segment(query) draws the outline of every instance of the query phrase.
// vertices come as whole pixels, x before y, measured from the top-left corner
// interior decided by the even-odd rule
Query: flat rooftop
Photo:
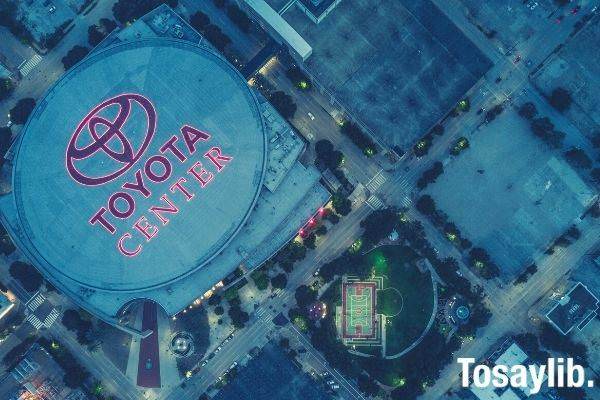
[[[503,275],[511,279],[532,262],[534,255],[542,253],[556,238],[564,233],[587,209],[597,197],[596,190],[586,184],[577,173],[560,155],[545,146],[531,133],[527,122],[512,109],[506,109],[495,121],[481,128],[470,137],[470,147],[446,165],[444,173],[426,190],[434,199],[438,209],[446,213],[473,245],[485,248],[501,270]],[[508,161],[512,167],[505,168]]]
[[[598,96],[600,89],[600,64],[597,59],[600,52],[600,16],[595,15],[591,20],[577,35],[573,37],[552,57],[545,63],[543,68],[534,76],[534,84],[548,97],[556,87],[560,86],[566,88],[572,96],[573,102],[570,108],[564,113],[579,130],[590,139],[600,131],[600,100]]]
[[[599,307],[599,300],[587,287],[579,281],[568,293],[564,295],[550,311],[545,315],[550,321],[564,336],[577,326],[581,330],[591,318],[595,317]]]
[[[313,53],[304,66],[315,79],[333,94],[350,115],[362,121],[381,141],[390,146],[409,147],[451,109],[491,66],[490,62],[472,42],[430,1],[344,0],[318,26],[297,7],[290,7],[282,16],[313,47]]]

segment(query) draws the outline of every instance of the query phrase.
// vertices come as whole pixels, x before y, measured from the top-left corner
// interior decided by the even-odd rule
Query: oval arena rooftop
[[[249,270],[260,265],[289,240],[329,195],[319,183],[320,174],[311,167],[307,168],[296,161],[305,146],[265,99],[251,89],[239,73],[211,47],[165,37],[115,39],[90,55],[56,82],[39,102],[12,149],[12,192],[0,198],[1,218],[23,253],[56,287],[69,294],[84,308],[112,322],[125,304],[137,299],[153,299],[170,314],[178,312],[242,264]]]

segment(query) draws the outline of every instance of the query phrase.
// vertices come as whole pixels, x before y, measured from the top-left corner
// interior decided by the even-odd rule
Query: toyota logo
[[[66,167],[71,177],[80,184],[94,186],[105,184],[119,177],[129,170],[140,158],[145,152],[155,133],[156,127],[156,112],[151,102],[146,98],[138,94],[122,94],[105,101],[93,109],[80,123],[70,139],[66,153]],[[140,108],[147,119],[143,141],[138,148],[128,140],[137,136],[123,131],[131,128],[125,126],[134,108]],[[93,176],[87,171],[82,171],[81,161],[91,157],[101,158],[112,163],[109,167],[113,172],[103,175]],[[112,119],[105,116],[115,111],[117,115]],[[78,147],[78,142],[86,142],[82,147]],[[81,137],[87,137],[84,141]]]

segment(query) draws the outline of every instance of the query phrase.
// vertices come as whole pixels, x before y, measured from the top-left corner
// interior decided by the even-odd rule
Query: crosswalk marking
[[[26,76],[41,62],[42,58],[40,55],[36,54],[35,55],[25,62],[18,68],[23,78],[24,77]]]
[[[366,187],[369,191],[370,193],[374,193],[377,189],[387,181],[387,177],[381,172],[383,171],[380,171],[367,183]]]
[[[38,292],[28,301],[26,305],[31,311],[35,311],[45,300],[45,298],[42,294]]]
[[[34,314],[29,314],[26,319],[38,330],[44,325]]]
[[[384,204],[379,198],[373,195],[366,200],[366,204],[371,208],[374,210],[377,210],[383,208]]]
[[[401,199],[402,206],[403,205],[405,207],[410,207],[412,205],[412,201],[409,197],[405,196]]]

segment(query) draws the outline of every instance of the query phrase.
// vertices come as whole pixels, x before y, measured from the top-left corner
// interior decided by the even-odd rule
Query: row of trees
[[[339,181],[343,187],[342,192],[350,193],[355,188],[347,178],[344,172],[341,168],[344,164],[345,158],[344,154],[340,151],[335,149],[333,143],[325,138],[315,143],[315,148],[316,156],[315,165],[319,170],[323,171],[328,168]]]
[[[422,190],[430,184],[435,182],[440,175],[444,173],[443,165],[440,161],[436,161],[430,168],[424,171],[420,177],[417,182],[417,187]]]
[[[51,342],[45,338],[38,339],[38,343],[43,347],[44,347],[57,363],[65,372],[63,379],[66,386],[73,389],[81,387],[84,382],[90,377],[89,373],[61,343],[55,340]]]
[[[88,40],[89,44],[93,47],[97,46],[105,37],[115,29],[116,29],[117,25],[113,20],[107,18],[103,18],[99,20],[98,24],[91,25],[88,29]]]
[[[71,68],[79,62],[88,55],[91,50],[87,47],[78,45],[76,45],[68,51],[66,55],[61,60],[66,71]]]
[[[418,200],[416,204],[417,210],[422,214],[428,217],[437,228],[443,231],[447,239],[449,240],[458,247],[463,250],[467,250],[472,247],[472,243],[467,238],[463,238],[461,233],[457,226],[452,222],[450,222],[448,216],[442,211],[437,209],[435,202],[429,195],[422,195]]]
[[[447,238],[463,250],[471,249],[472,245],[468,239],[461,237],[461,233],[457,226],[453,223],[448,221],[447,215],[441,211],[437,210],[435,202],[429,195],[423,195],[417,200],[416,207],[418,211],[429,218],[438,228],[442,228]],[[469,260],[470,266],[474,268],[480,276],[486,279],[490,279],[499,276],[500,269],[491,259],[488,253],[482,248],[476,247],[469,250]]]
[[[250,18],[246,15],[247,14],[234,4],[230,4],[227,8],[227,14],[230,19],[245,33],[249,33],[252,27],[252,22]]]
[[[218,26],[212,24],[209,17],[205,14],[199,11],[190,17],[190,25],[199,32],[214,46],[221,52],[231,43],[231,39],[225,34],[221,30]]]
[[[363,132],[358,125],[354,123],[349,121],[345,121],[341,126],[341,133],[345,135],[356,145],[369,157],[374,155],[378,152],[377,147],[370,137]]]
[[[19,125],[23,125],[27,120],[34,109],[37,102],[32,98],[23,98],[18,101],[10,110],[10,118],[13,123]]]
[[[90,345],[94,340],[93,323],[92,325],[91,317],[86,313],[83,314],[79,311],[75,309],[69,309],[64,312],[61,323],[69,330],[76,333],[76,336],[79,343],[83,345]]]
[[[36,292],[41,286],[43,282],[43,278],[40,274],[32,265],[19,261],[15,261],[10,265],[9,270],[10,275],[21,284],[22,287],[27,291],[31,293]]]

